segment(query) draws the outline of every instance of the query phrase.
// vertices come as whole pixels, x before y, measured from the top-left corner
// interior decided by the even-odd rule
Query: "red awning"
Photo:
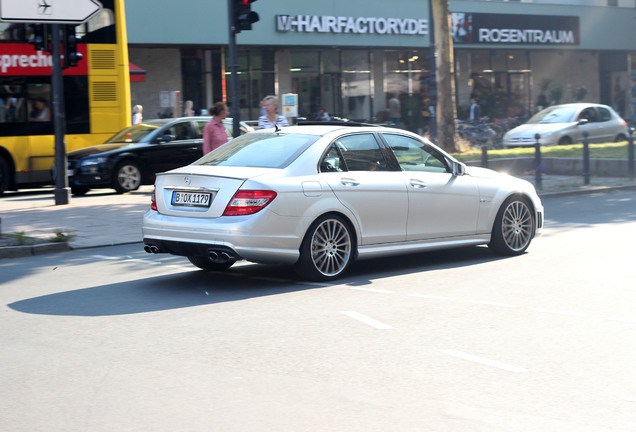
[[[131,82],[144,82],[145,80],[146,70],[143,69],[137,66],[132,63],[129,63],[130,79]]]

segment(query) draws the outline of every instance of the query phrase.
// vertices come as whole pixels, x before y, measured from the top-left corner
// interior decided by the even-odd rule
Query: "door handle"
[[[427,186],[428,185],[424,182],[416,179],[411,179],[410,181],[410,185],[415,188],[426,188]]]
[[[354,179],[348,178],[341,178],[341,184],[342,184],[346,186],[358,186],[360,183]]]

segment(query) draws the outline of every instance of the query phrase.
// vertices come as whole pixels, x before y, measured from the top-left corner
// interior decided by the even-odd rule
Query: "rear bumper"
[[[266,212],[258,216],[263,218],[263,224],[259,224],[260,229],[256,233],[251,227],[255,225],[249,217],[223,217],[212,220],[199,218],[185,218],[162,215],[150,209],[144,216],[142,231],[145,245],[158,247],[157,252],[185,256],[208,256],[212,252],[225,252],[238,260],[244,259],[248,261],[262,263],[293,264],[298,260],[302,234],[290,235],[290,224],[298,222]]]

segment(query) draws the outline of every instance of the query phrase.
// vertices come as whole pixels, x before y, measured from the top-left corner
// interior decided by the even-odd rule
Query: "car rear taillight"
[[[257,213],[271,203],[277,195],[275,191],[261,190],[239,190],[230,201],[223,214],[223,216],[229,216],[248,215]]]
[[[159,211],[158,210],[156,202],[156,186],[154,186],[153,189],[151,196],[151,209],[155,211]]]

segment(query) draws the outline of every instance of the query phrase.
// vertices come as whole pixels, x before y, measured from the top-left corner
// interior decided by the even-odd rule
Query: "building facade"
[[[320,3],[279,0],[252,2],[252,8],[260,17],[251,30],[237,34],[238,58],[237,64],[241,120],[256,120],[260,114],[259,102],[266,95],[298,94],[298,116],[312,119],[322,107],[333,116],[361,121],[382,122],[390,120],[389,100],[396,97],[400,102],[400,123],[410,130],[421,131],[427,128],[436,93],[429,3],[416,0],[400,0],[398,9],[385,1],[368,0],[362,10],[357,2],[326,0]],[[479,99],[483,114],[495,118],[529,115],[546,105],[581,100],[605,103],[613,106],[627,119],[636,118],[636,99],[632,96],[636,74],[636,9],[633,2],[589,1],[554,2],[450,0],[458,117],[465,118],[471,96]],[[180,3],[167,0],[128,0],[126,6],[130,62],[147,72],[144,81],[131,83],[133,104],[143,104],[145,118],[178,115],[183,101],[192,100],[196,112],[202,112],[219,100],[229,100],[228,13],[226,0],[188,0]]]

